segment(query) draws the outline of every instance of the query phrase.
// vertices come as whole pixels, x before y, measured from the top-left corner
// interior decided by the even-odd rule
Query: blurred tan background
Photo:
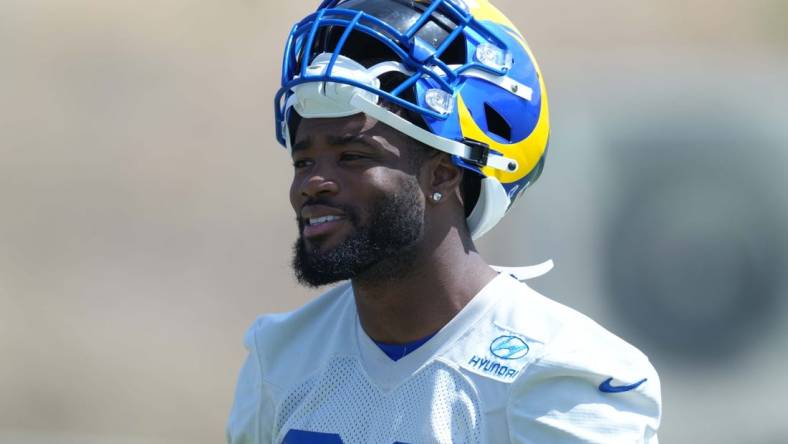
[[[291,166],[273,136],[272,98],[278,83],[281,48],[292,23],[317,6],[318,1],[231,0],[204,2],[177,0],[0,0],[0,444],[143,443],[220,443],[236,376],[244,356],[242,334],[258,313],[294,309],[315,294],[296,285],[288,265],[296,231],[287,198]],[[542,179],[480,247],[493,264],[524,265],[555,258],[556,270],[532,284],[550,297],[579,309],[647,352],[662,376],[665,415],[660,438],[666,443],[782,443],[788,434],[785,417],[788,323],[786,266],[788,205],[788,81],[788,2],[783,0],[537,1],[512,0],[495,2],[520,26],[539,58],[550,88],[554,129],[547,169]]]

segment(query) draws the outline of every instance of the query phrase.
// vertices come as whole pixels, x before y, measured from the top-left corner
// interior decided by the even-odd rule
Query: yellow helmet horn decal
[[[543,156],[549,134],[549,109],[545,95],[541,96],[540,115],[536,126],[530,135],[521,141],[508,144],[499,142],[493,139],[477,124],[463,100],[461,95],[458,95],[458,105],[460,124],[463,137],[473,139],[488,144],[491,149],[500,152],[503,156],[515,159],[519,165],[518,171],[510,172],[499,170],[489,167],[484,167],[481,172],[488,177],[495,177],[503,184],[517,182],[531,172]],[[545,90],[542,86],[542,95]]]

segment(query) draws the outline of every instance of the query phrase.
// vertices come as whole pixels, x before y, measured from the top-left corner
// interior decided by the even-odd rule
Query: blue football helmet
[[[486,0],[325,0],[316,11],[295,25],[287,41],[282,68],[282,86],[275,98],[277,140],[290,150],[292,112],[303,118],[334,118],[363,113],[435,149],[451,154],[454,162],[479,178],[478,196],[466,205],[467,224],[473,238],[477,239],[498,223],[515,201],[539,176],[543,168],[549,137],[549,112],[546,91],[540,70],[523,36],[506,17]],[[405,118],[396,109],[405,110]]]

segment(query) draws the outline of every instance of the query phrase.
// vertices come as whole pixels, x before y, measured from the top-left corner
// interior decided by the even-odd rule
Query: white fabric
[[[480,238],[495,226],[505,215],[511,203],[506,191],[500,182],[496,179],[488,177],[483,177],[480,182],[480,192],[476,203],[471,213],[467,218],[467,224],[470,230],[472,239],[476,240]]]
[[[350,284],[340,285],[294,313],[260,316],[244,338],[250,354],[241,372],[226,433],[229,444],[281,443],[290,434],[287,442],[391,443],[519,443],[523,444],[602,443],[656,443],[661,411],[659,378],[646,356],[586,317],[543,296],[504,273],[489,283],[455,318],[420,348],[396,362],[389,359],[360,327]],[[598,387],[611,376],[616,387],[647,379],[641,386],[622,393],[602,393]]]

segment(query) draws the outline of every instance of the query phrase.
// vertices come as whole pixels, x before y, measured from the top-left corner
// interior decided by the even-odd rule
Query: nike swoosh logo
[[[647,381],[647,377],[633,384],[620,386],[614,386],[611,384],[614,378],[610,377],[599,385],[599,391],[607,393],[619,393],[629,391],[635,389]]]

